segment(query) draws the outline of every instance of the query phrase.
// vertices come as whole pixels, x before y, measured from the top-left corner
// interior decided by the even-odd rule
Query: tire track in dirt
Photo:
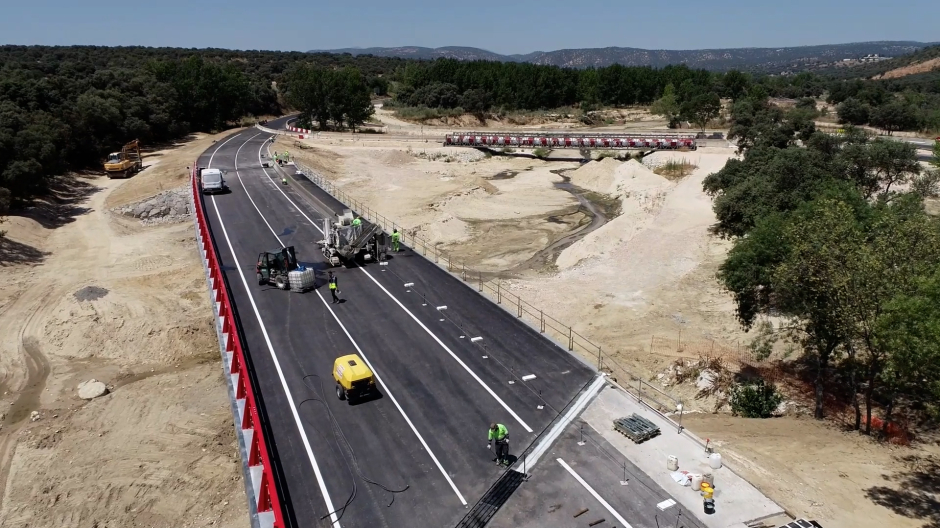
[[[40,399],[51,369],[49,361],[41,351],[37,337],[30,335],[37,322],[37,316],[44,312],[41,306],[48,305],[47,300],[53,295],[53,288],[48,287],[43,292],[17,299],[3,315],[3,320],[8,323],[0,325],[0,331],[11,332],[14,328],[8,328],[10,322],[23,320],[20,316],[26,316],[22,325],[16,332],[20,343],[19,350],[26,372],[26,380],[21,388],[16,389],[17,395],[0,425],[0,502],[2,509],[9,473],[9,464],[14,452],[17,434],[28,421],[32,412],[40,408]]]

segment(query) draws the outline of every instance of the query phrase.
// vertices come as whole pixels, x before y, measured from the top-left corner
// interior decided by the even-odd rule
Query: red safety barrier
[[[221,324],[225,351],[230,354],[231,362],[229,373],[234,375],[235,397],[239,402],[243,401],[241,421],[242,437],[245,441],[248,454],[247,464],[250,470],[261,469],[260,478],[252,478],[255,489],[257,511],[261,513],[272,512],[274,519],[273,524],[274,528],[284,528],[284,524],[282,512],[270,460],[254,394],[249,378],[244,350],[236,328],[237,323],[234,319],[230,294],[224,286],[221,268],[219,264],[216,249],[213,245],[199,192],[198,171],[197,163],[194,162],[191,177],[191,186],[193,195],[195,220],[201,240],[197,240],[204,255],[212,289],[212,299],[216,304]]]

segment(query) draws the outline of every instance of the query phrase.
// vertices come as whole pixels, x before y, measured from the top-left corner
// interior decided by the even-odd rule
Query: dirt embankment
[[[407,236],[418,234],[455,258],[483,272],[507,271],[533,258],[537,253],[590,220],[577,197],[555,186],[565,180],[553,170],[578,167],[576,163],[551,163],[534,159],[489,157],[470,149],[432,147],[418,148],[393,141],[381,142],[379,146],[365,147],[352,142],[326,141],[304,141],[278,139],[273,150],[287,150],[300,162],[318,171],[354,198],[366,203],[404,228]]]
[[[922,73],[926,73],[935,70],[940,69],[940,57],[894,69],[873,77],[873,79],[894,79]]]
[[[18,278],[0,286],[0,526],[74,527],[79,526],[118,527],[249,526],[237,447],[204,278],[190,220],[182,209],[174,220],[151,227],[114,209],[133,205],[187,182],[187,165],[220,136],[196,138],[181,146],[144,156],[145,171],[128,180],[109,180],[103,177],[63,179],[59,189],[60,203],[42,203],[9,219],[7,239],[0,242],[0,265],[7,276]],[[106,383],[110,393],[89,401],[78,398],[77,385],[91,378]]]

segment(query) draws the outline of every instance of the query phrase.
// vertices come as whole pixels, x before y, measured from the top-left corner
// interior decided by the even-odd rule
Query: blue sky
[[[938,0],[903,0],[899,2],[856,0],[653,1],[515,0],[492,1],[418,0],[281,1],[215,0],[112,1],[90,0],[5,0],[0,11],[0,44],[87,44],[294,50],[413,45],[432,47],[451,45],[479,47],[500,53],[520,53],[568,48],[619,46],[655,49],[687,49],[741,47],[777,47],[880,40],[940,41]]]

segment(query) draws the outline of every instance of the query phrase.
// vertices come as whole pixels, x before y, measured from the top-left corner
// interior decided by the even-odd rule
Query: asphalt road
[[[273,442],[287,482],[286,514],[293,526],[454,526],[502,473],[486,448],[486,425],[495,420],[509,427],[512,452],[521,452],[596,375],[593,370],[425,259],[407,250],[393,256],[387,266],[371,265],[336,268],[343,303],[330,304],[324,276],[328,267],[315,242],[321,237],[317,224],[342,206],[310,185],[295,181],[284,187],[272,169],[262,170],[260,159],[268,134],[250,128],[221,140],[199,158],[199,166],[223,169],[230,193],[204,197],[206,212],[241,321],[273,431]],[[293,244],[301,262],[318,270],[318,288],[305,294],[294,293],[256,284],[254,266],[259,252]],[[331,370],[334,358],[353,352],[360,354],[378,376],[380,398],[352,405],[335,397]],[[272,129],[284,125],[281,119],[268,123]],[[526,374],[535,374],[535,380],[521,381]]]

